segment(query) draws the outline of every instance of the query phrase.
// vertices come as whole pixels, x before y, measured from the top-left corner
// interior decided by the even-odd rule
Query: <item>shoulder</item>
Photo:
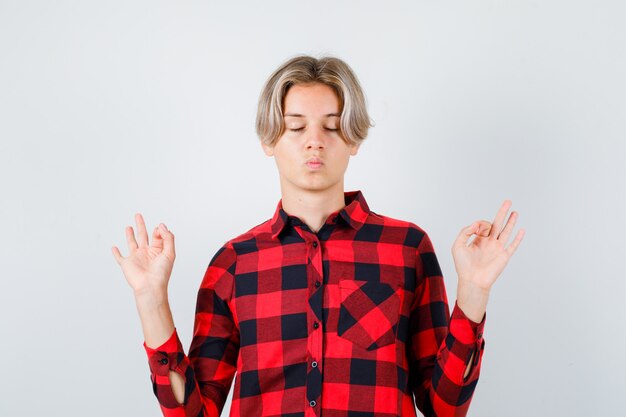
[[[370,210],[370,212],[365,225],[370,225],[384,229],[392,229],[395,235],[403,237],[403,245],[418,248],[426,243],[430,244],[430,239],[425,229],[416,223],[406,220],[380,214]]]
[[[267,219],[261,223],[249,228],[248,230],[231,238],[224,243],[223,248],[234,251],[238,254],[242,254],[258,250],[257,243],[260,239],[259,238],[266,237],[271,234],[271,219]]]

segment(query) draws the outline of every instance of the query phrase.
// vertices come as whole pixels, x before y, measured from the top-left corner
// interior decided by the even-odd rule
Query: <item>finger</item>
[[[172,232],[168,230],[166,226],[162,222],[159,226],[160,232],[163,237],[163,246],[165,255],[171,258],[171,259],[175,259],[175,251],[174,236]]]
[[[504,228],[500,234],[501,235],[497,238],[500,240],[505,244],[508,240],[510,235],[519,216],[518,212],[512,211]]]
[[[518,247],[522,239],[525,234],[525,229],[520,229],[512,243],[506,248],[506,250],[509,256],[509,258],[514,254]]]
[[[489,222],[485,220],[480,220],[479,223],[479,227],[477,233],[476,231],[477,236],[484,237],[490,236],[489,235],[491,230],[492,224]]]
[[[112,252],[118,264],[121,264],[124,258],[121,254],[119,250],[116,246],[113,246],[112,248]]]
[[[136,213],[135,215],[135,219],[137,224],[138,240],[139,247],[147,247],[148,245],[148,237],[146,228],[144,220],[141,214],[140,213]]]
[[[502,226],[507,213],[512,203],[511,200],[506,199],[503,203],[497,213],[492,226],[492,231],[490,235],[492,238],[497,239],[499,236],[502,229]]]
[[[462,245],[466,246],[470,238],[477,230],[477,228],[478,222],[474,222],[469,226],[466,227],[461,230],[459,234],[455,240],[454,245],[458,245],[458,246]]]
[[[132,226],[127,226],[125,231],[126,235],[127,243],[129,250],[132,252],[137,249],[138,246],[136,241],[135,238]]]
[[[155,227],[153,231],[152,238],[152,242],[151,246],[158,249],[163,249],[163,237],[159,229],[159,227]]]

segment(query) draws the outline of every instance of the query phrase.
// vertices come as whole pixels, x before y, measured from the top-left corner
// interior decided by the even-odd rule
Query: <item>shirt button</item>
[[[319,327],[319,323],[318,322],[314,322],[313,326],[315,330],[316,329]]]
[[[318,367],[316,366],[318,365],[316,361],[313,361],[311,364],[312,367],[314,368]]]
[[[315,282],[315,287],[320,287],[321,283],[318,281]]]
[[[159,363],[163,365],[166,365],[168,363],[168,359],[167,358],[163,358],[159,360]]]
[[[315,407],[316,403],[316,402],[315,400],[311,400],[309,404],[311,407]]]
[[[313,247],[317,247],[318,245],[317,241],[314,241],[313,243]]]

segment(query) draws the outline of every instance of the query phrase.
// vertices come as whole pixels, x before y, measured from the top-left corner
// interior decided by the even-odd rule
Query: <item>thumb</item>
[[[457,246],[463,245],[466,246],[470,238],[473,234],[477,232],[477,226],[479,225],[478,221],[471,224],[471,225],[466,227],[461,230],[455,241],[454,245]]]
[[[175,251],[174,236],[172,232],[168,230],[165,224],[161,223],[159,226],[163,239],[163,249],[165,254],[172,259],[175,259]]]

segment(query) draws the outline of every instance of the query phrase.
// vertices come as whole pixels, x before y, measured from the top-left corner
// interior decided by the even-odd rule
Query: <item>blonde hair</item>
[[[336,57],[326,56],[318,59],[307,55],[301,55],[292,58],[283,63],[269,78],[266,82],[259,97],[256,121],[256,130],[259,140],[272,147],[285,130],[283,115],[284,100],[290,87],[297,84],[321,83],[333,88],[339,99],[341,112],[339,130],[341,137],[349,144],[359,144],[367,137],[368,129],[373,126],[366,108],[366,100],[358,79],[348,64]]]

